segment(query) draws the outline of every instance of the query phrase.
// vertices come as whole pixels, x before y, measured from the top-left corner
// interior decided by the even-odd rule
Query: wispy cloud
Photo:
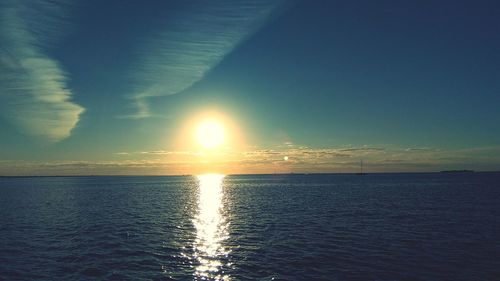
[[[408,147],[410,148],[406,148],[405,151],[410,152],[417,152],[432,151],[436,151],[436,149],[425,147]]]
[[[187,151],[177,151],[159,150],[156,150],[152,151],[146,151],[126,152],[119,152],[113,153],[116,155],[197,155],[201,154],[199,152]]]
[[[200,155],[200,152],[190,151],[170,151],[162,150],[158,150],[156,151],[145,151],[139,152],[143,155],[183,155],[196,156]]]
[[[182,1],[177,9],[169,12],[167,19],[159,27],[159,31],[147,39],[142,50],[138,55],[139,61],[133,74],[138,90],[129,97],[135,102],[136,112],[124,117],[135,118],[149,117],[153,114],[150,110],[147,98],[171,95],[184,91],[201,79],[243,40],[259,28],[282,1],[270,0],[248,1],[202,1],[192,2]]]
[[[46,54],[46,49],[68,24],[64,19],[66,15],[66,6],[56,1],[20,1],[6,1],[0,4],[0,107],[2,116],[16,125],[27,134],[40,137],[52,141],[58,141],[69,136],[72,130],[78,122],[80,115],[85,109],[70,100],[72,95],[66,84],[67,76],[57,61]]]
[[[362,146],[360,147],[352,147],[344,148],[340,149],[340,151],[349,152],[357,151],[358,152],[364,152],[381,151],[386,149],[382,147],[376,147]]]
[[[452,169],[500,170],[500,147],[477,147],[447,150],[441,149],[432,149],[417,151],[408,151],[404,148],[390,147],[369,152],[353,149],[345,152],[345,148],[315,148],[301,147],[290,149],[257,149],[245,152],[237,151],[228,151],[211,159],[204,155],[196,152],[159,150],[155,151],[120,152],[113,160],[105,161],[55,161],[47,162],[25,161],[0,161],[0,175],[102,175],[106,174],[143,175],[188,174],[212,171],[227,173],[263,173],[312,172],[357,172],[359,168],[359,161],[363,159],[366,172],[428,172]],[[288,156],[288,160],[284,160],[284,156]]]
[[[376,146],[343,147],[329,148],[312,148],[301,146],[296,148],[284,148],[253,150],[244,153],[240,164],[249,167],[256,166],[265,167],[264,171],[274,167],[278,171],[285,171],[312,172],[325,171],[350,172],[357,171],[360,161],[363,160],[367,171],[373,172],[402,171],[436,171],[448,169],[461,169],[498,170],[500,163],[498,159],[500,152],[500,147],[479,147],[459,149],[422,148],[410,149],[391,146],[382,147]]]

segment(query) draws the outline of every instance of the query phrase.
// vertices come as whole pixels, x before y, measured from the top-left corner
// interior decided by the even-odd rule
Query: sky
[[[358,172],[362,160],[365,172],[427,172],[458,169],[485,171],[500,170],[500,7],[499,1],[288,1],[284,0],[232,1],[119,1],[5,0],[0,3],[0,175],[162,175],[207,173],[269,173]],[[224,142],[215,148],[206,148],[196,135],[205,120],[216,120],[224,129]]]

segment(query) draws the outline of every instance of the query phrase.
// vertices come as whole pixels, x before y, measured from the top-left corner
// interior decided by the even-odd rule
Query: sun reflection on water
[[[225,175],[215,174],[206,174],[197,176],[199,182],[198,213],[194,220],[197,236],[194,243],[195,257],[198,264],[195,271],[195,280],[229,280],[229,276],[226,275],[222,269],[223,264],[223,260],[229,253],[221,243],[228,238],[228,230],[227,232],[228,223],[223,213],[223,193],[222,182]]]

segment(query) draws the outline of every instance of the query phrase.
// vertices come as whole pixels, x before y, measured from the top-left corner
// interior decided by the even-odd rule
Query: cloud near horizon
[[[112,160],[104,161],[48,161],[43,162],[29,161],[0,161],[0,175],[175,175],[214,172],[229,174],[246,173],[285,173],[294,172],[298,173],[329,172],[351,173],[359,171],[360,160],[364,161],[365,172],[434,172],[442,170],[465,169],[480,170],[499,170],[500,162],[495,156],[500,152],[500,147],[477,147],[448,150],[440,149],[410,150],[406,148],[388,147],[381,149],[371,150],[366,146],[359,147],[317,148],[302,147],[286,149],[257,149],[249,151],[227,151],[208,159],[203,153],[184,151],[143,151],[114,153]],[[286,155],[288,160],[283,160]]]
[[[49,1],[39,1],[35,2],[18,0],[20,1],[7,1],[0,4],[0,107],[3,117],[15,125],[26,134],[50,141],[59,141],[70,136],[72,130],[78,122],[84,108],[71,100],[72,92],[67,86],[67,76],[57,61],[46,54],[46,50],[64,30],[68,23],[63,20],[67,12],[67,2]]]
[[[132,74],[137,86],[136,92],[127,97],[134,101],[136,112],[122,117],[137,119],[154,116],[149,107],[148,99],[154,97],[174,95],[186,90],[201,79],[240,43],[263,25],[275,9],[282,1],[261,0],[259,1],[216,1],[182,2],[182,6],[170,12],[169,16],[163,22],[158,31],[146,39],[141,50],[137,55],[138,61]]]

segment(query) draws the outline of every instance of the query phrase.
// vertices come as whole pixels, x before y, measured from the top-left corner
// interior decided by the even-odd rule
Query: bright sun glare
[[[224,128],[221,123],[215,120],[206,120],[201,123],[197,130],[197,140],[204,148],[211,149],[215,148],[223,144],[224,140]]]

